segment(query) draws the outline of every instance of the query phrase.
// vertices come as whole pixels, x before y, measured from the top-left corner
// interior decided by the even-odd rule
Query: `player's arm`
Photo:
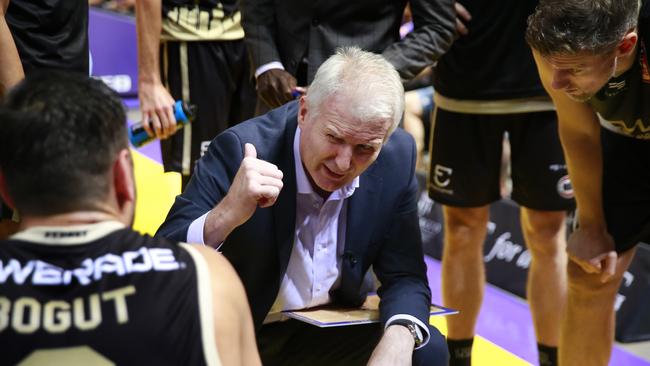
[[[609,268],[613,261],[606,261],[609,256],[616,255],[613,251],[614,243],[607,232],[603,207],[602,194],[602,182],[603,168],[602,151],[600,141],[600,127],[597,115],[586,103],[577,102],[570,99],[561,91],[556,90],[551,87],[552,77],[552,68],[537,52],[533,52],[542,83],[554,102],[558,116],[559,132],[578,208],[578,217],[579,228],[571,237],[568,244],[568,251],[571,259],[578,264],[586,271],[590,273],[600,272],[604,264],[607,273],[614,268]]]
[[[255,75],[258,95],[269,108],[276,108],[293,99],[292,90],[297,90],[297,82],[295,77],[285,70],[281,62],[280,52],[276,43],[277,26],[274,1],[270,0],[241,0],[240,4],[242,15],[242,25],[246,35],[244,39],[248,50]]]
[[[237,366],[262,365],[257,348],[253,324],[250,309],[244,288],[235,271],[226,258],[213,249],[205,246],[194,246],[204,257],[210,270],[214,313],[214,328],[217,347],[220,359],[224,366]]]
[[[0,96],[5,95],[8,90],[24,78],[24,73],[17,49],[5,18],[6,11],[11,0],[0,0],[0,65],[3,65],[0,68]]]
[[[172,97],[163,85],[160,76],[159,54],[161,25],[161,0],[137,0],[136,5],[136,22],[138,53],[138,89],[143,122],[148,134],[160,138],[165,138],[173,134],[176,130],[176,122],[173,112],[174,101]]]
[[[453,0],[411,0],[410,3],[414,29],[400,41],[392,44],[381,53],[398,71],[403,80],[409,80],[414,77],[426,67],[434,64],[450,47],[456,34],[456,13]]]

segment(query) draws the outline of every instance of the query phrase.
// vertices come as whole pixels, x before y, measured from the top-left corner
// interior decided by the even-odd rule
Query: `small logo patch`
[[[568,199],[573,199],[574,197],[574,193],[571,182],[568,175],[565,175],[558,180],[557,187],[558,194],[563,198]]]
[[[450,182],[451,176],[454,169],[437,164],[436,163],[434,170],[433,178],[435,185],[442,188],[448,186]]]

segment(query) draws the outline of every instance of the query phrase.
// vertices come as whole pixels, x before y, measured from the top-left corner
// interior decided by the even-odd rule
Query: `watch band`
[[[414,348],[418,347],[423,343],[424,339],[422,332],[420,328],[416,323],[411,320],[407,319],[396,319],[389,324],[392,325],[400,325],[406,327],[409,331],[413,337],[414,341]]]

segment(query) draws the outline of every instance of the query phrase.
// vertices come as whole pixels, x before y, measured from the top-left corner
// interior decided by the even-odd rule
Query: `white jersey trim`
[[[205,360],[208,366],[221,366],[221,364],[215,338],[214,313],[211,278],[208,266],[204,258],[192,245],[180,242],[180,246],[188,252],[194,261],[196,266],[197,280],[197,287],[201,328],[201,336]]]
[[[448,111],[459,113],[478,114],[512,114],[537,112],[554,111],[555,108],[550,98],[545,96],[515,99],[493,100],[463,100],[446,97],[437,92],[434,92],[434,101],[436,106]]]
[[[76,245],[88,243],[99,239],[115,231],[126,228],[124,224],[116,221],[104,221],[92,224],[65,226],[39,226],[31,227],[10,237],[10,239],[31,242],[48,245]]]

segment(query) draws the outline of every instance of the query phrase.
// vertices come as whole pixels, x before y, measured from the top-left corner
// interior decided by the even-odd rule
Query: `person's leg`
[[[572,209],[574,205],[573,196],[564,158],[557,131],[557,118],[555,112],[538,112],[512,115],[509,130],[511,150],[513,190],[512,198],[521,205],[521,226],[525,241],[532,258],[527,280],[527,297],[529,302],[538,343],[539,364],[545,366],[557,366],[557,351],[562,308],[566,298],[566,266],[565,211]]]
[[[565,250],[566,246],[565,211],[541,211],[521,207],[521,225],[526,244],[531,254],[532,259],[528,274],[527,285],[527,296],[533,319],[537,340],[545,354],[540,354],[540,366],[556,365],[556,351],[559,341],[560,319],[566,298],[566,270],[567,258]]]
[[[442,289],[444,305],[460,310],[459,314],[446,318],[448,325],[448,342],[450,353],[450,365],[469,365],[471,361],[471,351],[475,325],[481,304],[485,279],[483,259],[483,246],[486,234],[489,212],[487,204],[500,199],[499,176],[504,125],[498,117],[492,116],[464,114],[451,112],[435,107],[431,136],[431,166],[428,185],[430,197],[435,201],[444,205],[444,248],[442,260]]]
[[[264,366],[301,366],[305,365],[316,366],[344,365],[349,366],[366,365],[382,334],[381,324],[371,324],[339,327],[321,328],[295,320],[290,320],[283,322],[272,323],[262,326],[257,336],[260,355]],[[446,366],[448,362],[448,352],[444,337],[436,328],[429,325],[430,338],[426,345],[414,351],[413,356],[413,366]]]
[[[295,320],[273,323],[262,326],[257,336],[260,355],[264,366],[297,366],[308,365],[312,366],[349,365],[365,365],[369,359],[382,334],[381,324],[370,324],[340,327],[322,328]]]
[[[446,318],[451,356],[451,365],[469,365],[471,353],[471,340],[474,336],[476,323],[482,302],[485,280],[485,274],[483,258],[483,246],[486,235],[489,212],[488,206],[473,208],[463,208],[444,206],[444,248],[442,262],[442,284],[443,302],[445,306],[459,310],[459,314]]]
[[[601,283],[600,274],[588,274],[573,262],[569,262],[568,269],[568,298],[562,322],[559,352],[560,366],[604,366],[608,365],[612,347],[614,331],[614,303],[623,275],[629,266],[636,250],[632,249],[619,255],[615,275],[607,283]]]
[[[230,126],[240,121],[230,121],[233,101],[237,96],[237,88],[240,83],[238,77],[241,72],[236,71],[242,65],[237,58],[241,56],[242,41],[198,41],[194,42],[166,42],[163,47],[161,63],[163,78],[173,98],[195,105],[197,109],[193,123],[185,127],[170,138],[161,142],[161,149],[166,170],[179,171],[183,176],[183,186],[184,188],[193,171],[195,163],[201,156],[213,138]]]
[[[190,101],[183,99],[181,76],[180,55],[180,42],[167,41],[160,45],[160,55],[161,79],[174,100],[179,100]],[[183,157],[184,153],[183,149],[185,128],[182,128],[169,138],[160,141],[161,154],[165,171],[174,171],[181,174],[183,181],[189,180],[189,165],[184,172],[183,161]]]
[[[412,135],[416,144],[417,160],[416,169],[421,172],[424,168],[422,158],[424,146],[424,127],[423,123],[429,123],[429,121],[422,121],[422,108],[421,101],[418,90],[413,90],[405,93],[405,106],[403,123],[404,125],[404,129]]]

